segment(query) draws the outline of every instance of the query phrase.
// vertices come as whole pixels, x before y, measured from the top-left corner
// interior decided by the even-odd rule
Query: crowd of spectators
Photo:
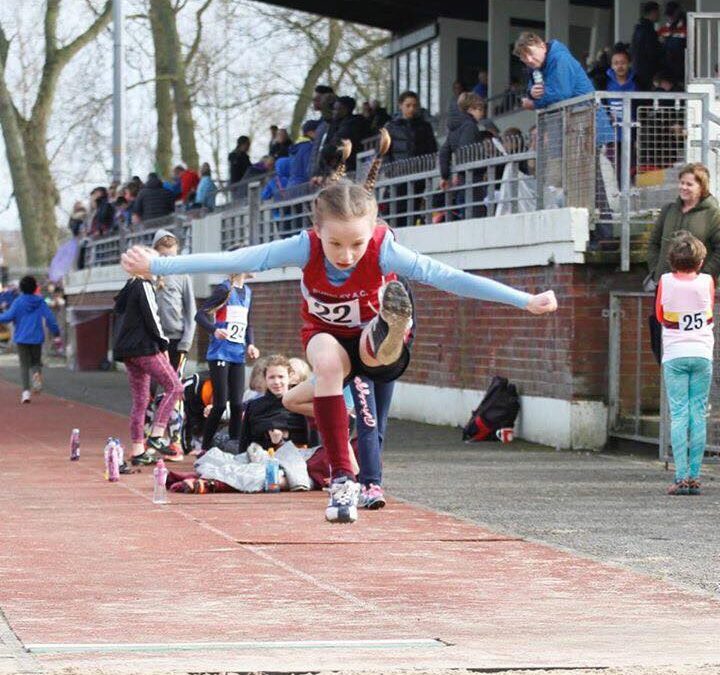
[[[68,227],[74,237],[81,239],[131,233],[140,229],[142,223],[170,215],[179,209],[186,210],[203,209],[213,211],[218,188],[212,177],[212,172],[209,163],[203,163],[199,172],[181,165],[175,166],[171,177],[164,181],[156,172],[149,173],[145,181],[134,175],[125,185],[113,181],[108,187],[99,186],[92,189],[87,203],[76,200],[69,218]]]
[[[464,211],[451,208],[464,181],[451,175],[451,158],[460,148],[473,144],[485,144],[485,157],[509,153],[508,148],[534,149],[530,137],[517,128],[501,132],[491,118],[519,107],[535,111],[565,99],[599,90],[614,92],[656,91],[671,92],[683,90],[686,35],[686,16],[679,2],[669,1],[662,10],[658,2],[645,2],[630,43],[604,48],[586,68],[557,39],[547,42],[532,34],[514,52],[527,68],[527,82],[513,78],[505,91],[488,102],[488,72],[479,69],[476,82],[469,87],[456,80],[444,117],[446,128],[437,129],[437,121],[421,106],[418,94],[410,89],[398,95],[397,111],[392,115],[375,99],[360,104],[353,97],[340,95],[327,85],[318,85],[313,92],[312,109],[317,116],[304,122],[297,138],[291,139],[287,128],[272,124],[267,151],[254,163],[250,157],[252,140],[246,134],[238,137],[236,147],[228,154],[230,194],[235,198],[244,197],[250,180],[263,181],[262,199],[276,201],[292,195],[296,186],[320,185],[336,170],[339,159],[338,148],[346,138],[353,147],[345,165],[349,172],[357,170],[357,154],[373,144],[367,142],[385,127],[392,141],[387,161],[396,162],[439,152],[440,190],[452,193],[446,198],[435,194],[432,206],[445,213],[433,212],[435,221],[466,215]],[[93,237],[133,230],[142,222],[171,214],[176,208],[213,210],[217,189],[208,164],[203,164],[199,172],[179,165],[167,181],[152,172],[144,183],[137,176],[126,184],[94,188],[88,204],[76,203],[68,224],[74,235]],[[395,215],[427,208],[422,199],[404,200],[409,187],[397,187]],[[474,190],[472,214],[485,215],[488,210],[475,202],[487,200],[488,187]],[[622,99],[609,99],[610,117],[617,124],[622,118]],[[399,217],[395,225],[412,224],[420,219]],[[541,83],[532,82],[533,70],[544,73]],[[614,134],[603,122],[601,131],[609,140]],[[413,193],[423,192],[427,183],[417,182]],[[526,168],[533,174],[533,165],[525,164]],[[438,144],[437,133],[445,142]],[[514,138],[508,141],[510,130]]]

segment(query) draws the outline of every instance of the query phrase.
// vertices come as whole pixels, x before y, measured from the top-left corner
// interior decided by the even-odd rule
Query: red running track
[[[102,446],[108,434],[127,438],[127,422],[122,416],[43,394],[21,407],[18,388],[0,380],[0,401],[4,430],[0,462],[0,606],[14,635],[35,655],[22,657],[0,615],[0,674],[24,658],[25,669],[113,667],[113,672],[174,671],[287,671],[451,667],[480,668],[720,663],[720,602],[643,575],[519,539],[502,536],[468,522],[392,499],[383,511],[365,512],[354,526],[329,525],[323,521],[324,493],[171,495],[171,505],[153,506],[150,469],[111,484],[102,479]],[[71,427],[81,428],[81,461],[70,463],[68,445]]]

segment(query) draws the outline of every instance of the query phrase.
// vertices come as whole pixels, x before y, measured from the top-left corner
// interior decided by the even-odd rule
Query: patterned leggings
[[[165,428],[176,402],[183,396],[183,387],[176,372],[164,354],[125,358],[125,364],[132,396],[132,408],[130,418],[130,431],[132,443],[142,443],[144,439],[144,428],[145,412],[150,398],[150,380],[154,380],[162,386],[165,393],[157,410],[153,425]]]

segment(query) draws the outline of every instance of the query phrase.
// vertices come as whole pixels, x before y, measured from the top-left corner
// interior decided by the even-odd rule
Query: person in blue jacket
[[[523,32],[515,42],[514,53],[531,72],[527,88],[527,96],[522,98],[522,108],[529,110],[541,110],[553,104],[594,92],[594,87],[580,63],[572,55],[566,45],[556,40],[547,43],[539,36],[531,32]],[[600,107],[597,112],[597,141],[598,145],[610,142],[614,137],[612,127],[606,113]]]
[[[631,59],[629,51],[621,42],[614,47],[611,57],[611,66],[607,71],[607,92],[634,92],[638,90],[636,82],[634,70],[630,67]],[[622,129],[620,125],[623,118],[623,101],[619,98],[612,98],[608,100],[610,111],[616,126],[618,143],[622,137]]]
[[[244,390],[246,357],[256,359],[261,354],[253,344],[252,330],[249,324],[249,312],[252,295],[251,288],[244,282],[253,275],[241,273],[232,275],[216,287],[210,297],[201,306],[195,316],[196,322],[209,333],[210,338],[206,356],[210,373],[213,393],[212,408],[203,429],[202,451],[206,451],[212,447],[212,442],[229,399],[231,411],[229,433],[231,439],[239,439],[242,419],[242,401]]]
[[[36,393],[42,389],[42,346],[45,339],[45,324],[56,338],[60,333],[58,325],[50,308],[42,297],[35,294],[38,286],[35,277],[27,276],[20,280],[21,295],[15,299],[9,309],[0,315],[0,323],[14,322],[14,340],[18,351],[23,389],[21,399],[21,403],[31,403],[30,379],[32,371],[32,388]]]
[[[316,130],[320,123],[320,120],[306,120],[302,126],[302,134],[292,146],[289,151],[290,165],[289,171],[288,188],[298,185],[304,184],[309,182],[311,177],[310,168],[310,162],[314,137]]]

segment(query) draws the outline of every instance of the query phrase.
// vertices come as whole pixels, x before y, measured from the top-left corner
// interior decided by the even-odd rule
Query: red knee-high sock
[[[348,453],[349,433],[348,415],[344,397],[340,395],[316,397],[313,400],[315,420],[330,462],[332,479],[345,475],[354,478],[354,474]]]

